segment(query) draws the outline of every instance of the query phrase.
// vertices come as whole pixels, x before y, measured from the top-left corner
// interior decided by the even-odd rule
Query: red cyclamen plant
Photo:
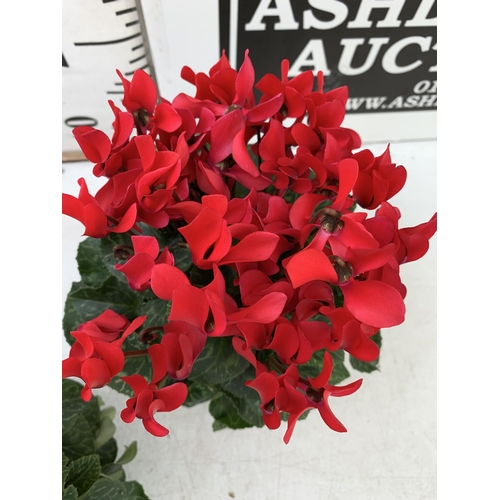
[[[389,148],[378,157],[362,147],[357,132],[342,127],[348,93],[346,86],[324,92],[324,76],[307,71],[289,80],[287,60],[281,64],[281,79],[268,73],[254,87],[254,70],[247,52],[239,72],[232,68],[224,54],[206,75],[184,67],[180,76],[197,87],[194,98],[181,93],[170,102],[160,97],[154,82],[142,69],[135,72],[130,82],[118,72],[124,87],[123,110],[109,101],[114,117],[112,138],[92,127],[77,127],[73,133],[86,158],[94,164],[93,175],[108,178],[106,183],[93,197],[82,178],[78,197],[63,194],[63,213],[83,223],[88,238],[81,243],[77,255],[82,281],[74,284],[67,298],[63,327],[72,350],[63,362],[63,377],[78,377],[86,384],[80,396],[89,401],[93,390],[108,385],[131,396],[120,415],[127,424],[137,418],[156,437],[170,432],[155,419],[155,414],[210,400],[209,410],[214,417],[214,429],[264,426],[276,430],[287,419],[284,441],[288,444],[297,420],[316,408],[327,426],[340,433],[347,430],[332,411],[330,398],[349,395],[360,389],[361,379],[346,385],[337,385],[350,375],[343,363],[346,352],[356,370],[368,372],[377,367],[381,329],[401,324],[405,317],[405,288],[399,276],[400,265],[417,260],[426,253],[437,224],[436,214],[416,227],[399,228],[400,211],[388,201],[406,184],[406,169],[392,162]],[[370,216],[356,207],[375,212]],[[262,94],[257,103],[255,89]]]

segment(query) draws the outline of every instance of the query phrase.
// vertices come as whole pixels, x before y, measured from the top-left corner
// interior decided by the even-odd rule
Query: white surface
[[[166,438],[156,438],[146,433],[139,420],[127,425],[116,417],[116,438],[119,444],[119,455],[132,440],[138,441],[138,455],[126,468],[127,479],[140,481],[151,500],[213,500],[233,498],[243,500],[317,499],[322,500],[431,500],[436,498],[436,333],[436,268],[437,233],[431,240],[430,250],[421,260],[401,266],[402,281],[408,287],[406,321],[400,326],[382,331],[383,343],[379,373],[363,374],[351,370],[353,380],[363,376],[364,382],[359,391],[351,396],[330,400],[333,410],[349,430],[341,435],[328,429],[317,413],[311,412],[306,420],[298,422],[288,446],[282,440],[286,424],[276,431],[257,429],[212,431],[208,403],[159,415],[158,419],[171,430]],[[393,161],[408,168],[408,181],[401,192],[390,201],[402,211],[401,227],[412,226],[428,220],[436,210],[436,141],[393,143],[391,150]],[[75,257],[83,228],[79,223],[63,215],[63,304],[72,282],[79,280]],[[63,192],[77,194],[77,178],[85,176],[92,194],[102,182],[92,177],[90,163],[63,164]],[[96,391],[108,405],[115,406],[118,414],[124,406],[126,397],[107,388]],[[376,154],[380,154],[387,144],[374,144],[369,147]],[[67,355],[68,347],[63,338],[63,358]]]

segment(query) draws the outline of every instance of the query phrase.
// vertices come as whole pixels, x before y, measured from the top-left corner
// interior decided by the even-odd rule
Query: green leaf
[[[147,319],[141,328],[147,328],[155,326],[163,327],[167,322],[171,307],[171,301],[166,301],[158,298],[154,298],[149,300],[140,306],[137,312],[137,316],[147,315]]]
[[[100,247],[100,243],[99,239],[88,237],[79,244],[77,252],[77,261],[79,272],[83,282],[87,285],[94,287],[98,287],[102,285],[103,281],[109,276],[109,270],[102,261]]]
[[[99,409],[98,400],[94,397],[88,402],[83,401],[80,394],[83,387],[83,385],[73,380],[67,379],[62,379],[62,412],[63,428],[64,426],[64,422],[70,419],[75,415],[82,415],[87,421],[91,429],[95,428],[98,424],[100,411]]]
[[[344,301],[344,297],[340,287],[339,286],[331,285],[331,286],[334,296],[335,307],[338,308],[343,307]]]
[[[215,421],[212,424],[212,428],[214,432],[227,428],[229,427],[225,424],[217,420],[213,420]]]
[[[103,238],[99,239],[99,258],[101,262],[101,266],[104,268],[107,275],[113,275],[123,282],[126,282],[126,278],[123,273],[115,269],[116,264],[124,264],[127,259],[120,259],[115,257],[114,248],[119,245],[123,245],[131,247],[130,250],[130,254],[133,255],[132,242],[130,235],[126,233],[110,233],[109,235]]]
[[[112,420],[115,418],[116,414],[116,410],[115,408],[110,406],[100,411],[100,421],[101,421],[106,417],[110,418]],[[100,405],[102,404],[100,401]]]
[[[332,356],[334,365],[330,378],[328,382],[331,385],[336,385],[348,378],[350,374],[344,364],[345,355],[343,350],[332,352]]]
[[[118,449],[116,439],[111,438],[103,445],[96,449],[96,453],[99,455],[101,467],[104,467],[108,465],[113,463],[116,458]]]
[[[244,371],[249,366],[248,362],[234,351],[230,337],[208,337],[204,348],[196,360],[189,378],[200,383],[210,384],[221,383],[230,380]]]
[[[237,408],[231,398],[227,395],[223,393],[217,393],[212,399],[209,406],[209,411],[215,420],[219,421],[233,429],[239,429],[248,427],[252,426],[240,417]]]
[[[122,456],[116,461],[116,465],[117,464],[123,465],[128,463],[135,458],[135,457],[137,453],[137,442],[133,441],[126,449]]]
[[[72,461],[69,465],[69,471],[67,479],[67,483],[72,484],[77,488],[79,496],[87,491],[99,478],[101,470],[99,457],[96,453],[92,455],[84,456]]]
[[[91,455],[95,453],[94,436],[89,424],[83,415],[79,414],[80,415],[73,415],[70,419],[63,420],[62,441],[62,449],[64,454],[71,460],[75,460],[85,455]]]
[[[63,490],[64,488],[68,474],[69,469],[67,463],[68,465],[69,460],[67,456],[63,453],[62,454],[62,486]]]
[[[124,483],[125,487],[126,497],[127,500],[149,500],[149,498],[147,497],[141,484],[136,481],[128,481]]]
[[[289,203],[293,203],[297,200],[300,195],[297,193],[296,193],[290,189],[288,189],[283,197],[286,202]]]
[[[191,407],[195,405],[206,401],[210,399],[214,393],[213,388],[207,385],[200,383],[195,382],[188,379],[185,381],[187,385],[188,389],[188,395],[183,405],[187,407]]]
[[[124,482],[107,478],[100,478],[93,486],[80,500],[149,500],[149,497],[145,493],[141,484],[136,481],[128,481]]]
[[[108,441],[112,438],[116,430],[116,427],[112,420],[107,416],[103,416],[105,417],[101,419],[99,428],[97,430],[95,441],[95,447],[98,448],[104,445]]]
[[[262,416],[262,411],[260,407],[260,398],[258,392],[244,385],[246,381],[255,379],[255,369],[250,365],[245,371],[236,377],[222,384],[218,385],[218,388],[227,395],[231,397],[234,404],[241,418],[253,426],[259,427],[263,427],[264,424]]]
[[[352,367],[358,371],[365,372],[369,373],[376,370],[379,370],[378,366],[380,357],[373,361],[369,362],[365,362],[361,361],[354,357],[355,356],[350,355],[350,362]],[[382,343],[381,334],[380,331],[371,337],[371,338],[380,348]]]
[[[74,485],[70,485],[69,487],[63,490],[62,495],[62,500],[77,500],[78,498],[78,491]]]
[[[212,270],[202,270],[195,266],[189,271],[189,280],[192,285],[201,288],[207,286],[213,279],[213,274]]]
[[[287,422],[289,422],[288,421],[290,414],[285,412],[281,412],[280,415],[282,421]],[[298,419],[299,420],[305,420],[309,414],[311,410],[307,410],[303,413],[302,413]]]
[[[125,481],[126,477],[125,478],[125,473],[122,466],[119,464],[110,464],[103,469],[101,475],[106,477],[109,479],[111,479],[119,481]]]
[[[319,375],[323,367],[324,359],[324,349],[314,352],[310,360],[306,363],[297,366],[301,377],[307,378],[309,377],[313,378]]]

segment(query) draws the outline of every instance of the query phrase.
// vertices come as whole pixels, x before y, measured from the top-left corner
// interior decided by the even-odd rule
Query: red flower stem
[[[138,357],[143,356],[148,354],[148,350],[146,349],[141,350],[125,351],[124,354],[125,358],[136,357]]]
[[[262,127],[255,127],[255,128],[257,131],[258,152],[258,157],[257,155],[258,161],[258,168],[260,171],[261,161],[260,151],[261,135]]]
[[[266,360],[269,368],[273,368],[275,369],[281,374],[285,372],[287,367],[277,360],[277,359],[271,357]],[[306,386],[310,387],[310,383],[309,380],[302,378],[304,377],[299,377],[299,382],[306,385]]]
[[[284,373],[286,371],[286,367],[280,362],[276,359],[272,357],[269,357],[266,361],[268,365],[269,368],[274,369],[280,374]]]

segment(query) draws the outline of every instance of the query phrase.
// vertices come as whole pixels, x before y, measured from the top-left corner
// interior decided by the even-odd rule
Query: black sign
[[[220,46],[239,69],[247,48],[256,72],[256,81],[266,73],[273,73],[279,77],[282,58],[290,62],[290,78],[305,70],[324,71],[326,91],[346,84],[349,89],[348,113],[386,112],[437,109],[437,0],[219,0],[220,32]]]

